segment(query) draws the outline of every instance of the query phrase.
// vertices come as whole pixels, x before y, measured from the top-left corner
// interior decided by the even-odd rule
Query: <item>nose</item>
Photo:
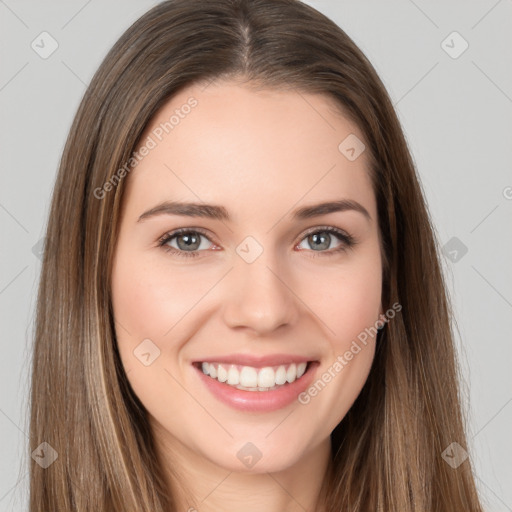
[[[234,268],[225,284],[226,288],[224,308],[224,320],[229,327],[238,329],[245,328],[261,335],[269,334],[278,329],[293,326],[299,317],[299,306],[300,302],[291,282],[290,273],[279,271],[280,267],[274,258],[267,256],[268,251],[264,251],[256,261],[248,263],[242,259],[237,260]]]

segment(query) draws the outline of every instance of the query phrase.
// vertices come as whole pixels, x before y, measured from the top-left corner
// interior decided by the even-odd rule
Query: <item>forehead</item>
[[[318,94],[309,94],[292,90],[256,89],[234,83],[224,82],[206,86],[194,85],[182,90],[161,107],[145,129],[139,148],[145,145],[152,147],[129,176],[127,195],[142,202],[172,199],[182,199],[229,204],[235,209],[245,207],[248,214],[261,214],[262,206],[275,206],[290,207],[301,202],[347,197],[365,203],[368,210],[374,210],[375,206],[368,169],[368,157],[365,150],[352,162],[339,148],[344,148],[343,141],[356,137],[362,142],[364,137],[357,125],[343,115],[332,98]]]

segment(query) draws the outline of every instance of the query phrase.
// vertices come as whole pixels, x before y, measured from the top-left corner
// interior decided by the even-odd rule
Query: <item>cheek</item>
[[[381,263],[378,251],[367,251],[366,253],[352,256],[352,261],[345,261],[338,270],[328,267],[324,270],[311,275],[310,282],[304,284],[304,290],[310,290],[309,297],[311,308],[318,316],[326,327],[326,334],[330,340],[330,344],[337,352],[344,351],[351,341],[367,328],[374,326],[379,317],[381,309],[381,298],[382,278]]]
[[[115,262],[112,275],[112,299],[115,318],[125,327],[125,331],[121,330],[122,338],[128,331],[134,340],[148,338],[163,339],[168,332],[174,329],[212,285],[187,272],[177,269],[172,272],[159,260],[148,260],[134,255],[128,258],[119,257]]]
[[[177,281],[178,271],[171,276],[159,267],[158,262],[146,260],[135,252],[125,248],[115,259],[112,274],[112,303],[115,321],[116,338],[121,360],[129,381],[135,393],[150,413],[156,415],[165,423],[173,424],[172,412],[178,410],[183,414],[191,407],[190,400],[175,379],[177,377],[175,361],[180,348],[179,344],[169,344],[169,330],[175,339],[187,338],[179,332],[186,323],[181,321],[191,307],[198,300],[193,300],[199,292],[184,286],[182,282]],[[143,355],[148,353],[149,357],[145,360]]]
[[[343,349],[349,339],[354,339],[367,328],[374,326],[379,316],[381,301],[381,279],[380,272],[369,269],[362,269],[353,271],[332,284],[337,288],[331,301],[326,306],[326,310],[331,322],[335,337],[334,343],[339,350]]]
[[[381,302],[381,289],[382,283],[381,262],[377,252],[373,250],[338,272],[329,271],[329,279],[322,279],[322,289],[317,287],[315,293],[310,295],[312,308],[318,315],[325,327],[324,332],[329,343],[328,355],[323,361],[315,380],[298,401],[307,407],[312,407],[315,411],[314,415],[326,418],[325,423],[322,427],[324,434],[332,431],[345,415],[359,394],[367,379],[375,353],[376,335],[376,323],[379,318]]]
[[[163,352],[157,353],[162,347],[161,341],[162,335],[173,326],[173,315],[166,300],[165,291],[167,290],[166,283],[159,280],[156,272],[134,253],[129,258],[123,255],[130,253],[129,249],[121,249],[115,259],[112,274],[112,304],[115,321],[117,343],[122,362],[130,380],[136,377],[144,367],[136,358],[137,349],[144,340],[150,340],[157,348],[150,344],[148,348],[153,347],[152,357],[158,356],[149,368],[159,366],[162,361]]]
[[[164,258],[144,255],[126,246],[120,250],[114,261],[112,273],[112,303],[114,315],[117,344],[121,360],[129,381],[138,397],[150,409],[152,404],[159,410],[158,403],[153,404],[155,397],[154,389],[165,390],[173,396],[174,403],[177,407],[181,393],[179,387],[172,376],[180,377],[179,361],[182,348],[193,335],[195,323],[191,323],[201,306],[200,299],[205,296],[214,283],[216,277],[209,274],[199,280],[197,271],[190,271],[184,267],[171,269]],[[191,404],[185,400],[179,406],[181,410],[186,410]],[[142,356],[150,352],[150,357]],[[157,398],[161,400],[161,393]]]

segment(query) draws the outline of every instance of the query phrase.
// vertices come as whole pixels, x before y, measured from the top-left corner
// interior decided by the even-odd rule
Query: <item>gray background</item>
[[[444,247],[444,268],[455,307],[459,349],[468,399],[469,448],[476,466],[478,485],[488,511],[512,511],[512,387],[510,322],[512,318],[512,56],[512,0],[429,2],[425,0],[361,1],[307,1],[341,26],[366,53],[384,82],[394,102],[418,169],[440,242]],[[156,2],[149,0],[50,0],[0,0],[0,106],[1,110],[0,221],[0,310],[2,341],[0,364],[0,511],[24,511],[27,501],[27,463],[21,462],[27,446],[28,373],[39,267],[38,244],[43,236],[54,178],[68,130],[85,88],[104,55],[124,30]],[[59,44],[55,52],[44,60],[30,45],[39,43],[44,30]],[[466,41],[470,47],[459,55]],[[47,37],[44,48],[52,48]]]

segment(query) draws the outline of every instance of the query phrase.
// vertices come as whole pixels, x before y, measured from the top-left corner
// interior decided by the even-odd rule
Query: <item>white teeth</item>
[[[263,367],[258,373],[258,386],[261,388],[267,388],[272,387],[275,383],[275,374],[274,370],[270,367]]]
[[[230,367],[228,371],[228,378],[227,383],[235,386],[239,384],[240,380],[240,375],[239,371],[235,368],[234,367]]]
[[[288,365],[283,365],[272,367],[255,368],[248,366],[241,366],[230,364],[211,363],[203,362],[201,366],[203,373],[222,382],[242,390],[253,391],[266,391],[274,389],[287,383],[291,383],[300,378],[306,372],[307,362],[302,362],[298,364],[292,363]]]
[[[219,365],[217,369],[217,379],[221,382],[225,382],[228,378],[228,374],[226,370],[223,366]]]
[[[286,370],[285,366],[281,365],[278,369],[275,375],[275,381],[277,385],[283,385],[286,381]]]
[[[297,373],[296,365],[294,363],[290,365],[286,373],[286,378],[289,383],[293,382],[295,379],[296,381]],[[211,368],[210,370],[210,375],[211,373]]]
[[[258,384],[258,373],[256,369],[252,367],[244,366],[240,372],[240,378],[239,380],[241,385],[245,387],[256,387]],[[211,377],[211,371],[210,374]],[[221,366],[223,365],[218,365]]]

